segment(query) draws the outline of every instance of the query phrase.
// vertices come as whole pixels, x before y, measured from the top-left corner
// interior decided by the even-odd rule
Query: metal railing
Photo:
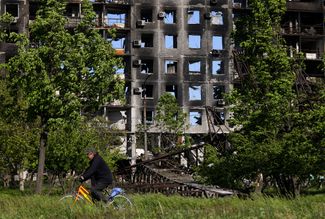
[[[309,35],[313,36],[314,35],[324,35],[324,28],[320,25],[303,25],[295,26],[283,25],[281,28],[282,34],[294,34]]]

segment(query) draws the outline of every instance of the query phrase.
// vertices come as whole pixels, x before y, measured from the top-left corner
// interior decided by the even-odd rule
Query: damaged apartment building
[[[236,73],[234,67],[230,35],[233,27],[233,19],[237,16],[245,15],[249,10],[249,0],[91,0],[96,15],[96,26],[101,32],[104,38],[110,41],[117,54],[124,59],[124,68],[116,70],[118,74],[126,80],[126,104],[115,103],[103,107],[103,114],[115,127],[125,134],[124,148],[129,157],[134,161],[137,155],[137,149],[143,148],[142,144],[137,143],[136,133],[142,131],[147,139],[143,149],[151,150],[153,146],[159,145],[159,130],[154,128],[156,107],[160,96],[166,92],[173,94],[187,116],[186,122],[188,126],[184,133],[192,136],[194,140],[201,141],[197,136],[204,136],[208,134],[222,135],[232,130],[226,122],[230,115],[222,95],[231,90]],[[305,53],[306,73],[309,78],[318,77],[324,77],[324,73],[319,67],[324,50],[324,4],[322,0],[296,0],[287,2],[287,12],[283,19],[282,34],[290,48],[289,55],[296,51]],[[22,32],[28,31],[28,24],[34,21],[39,2],[36,0],[0,0],[0,13],[8,12],[15,17],[15,22],[12,26],[11,31]],[[66,15],[72,28],[81,20],[80,12],[82,0],[68,0]],[[13,54],[9,46],[1,43],[0,49],[2,62]],[[112,39],[105,32],[111,28],[116,28],[116,38]],[[139,130],[139,124],[145,125],[145,129]]]

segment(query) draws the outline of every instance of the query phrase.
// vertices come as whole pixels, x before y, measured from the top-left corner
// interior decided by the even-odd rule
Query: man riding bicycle
[[[89,160],[89,166],[84,173],[80,178],[80,182],[83,182],[89,179],[91,179],[91,195],[93,199],[94,200],[99,201],[101,200],[105,202],[109,199],[103,195],[103,191],[108,185],[112,184],[113,180],[112,174],[108,166],[101,156],[98,154],[95,148],[87,148],[86,151]]]

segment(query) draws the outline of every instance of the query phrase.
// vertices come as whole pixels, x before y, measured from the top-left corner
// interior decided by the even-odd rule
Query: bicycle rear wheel
[[[131,203],[130,199],[123,195],[117,195],[112,199],[113,200],[109,202],[109,206],[113,206],[116,209],[125,209],[131,207],[132,207],[132,201]]]

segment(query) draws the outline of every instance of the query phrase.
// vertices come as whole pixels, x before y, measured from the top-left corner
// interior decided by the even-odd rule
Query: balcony
[[[318,0],[287,0],[287,9],[290,11],[317,11],[319,12],[323,10],[323,6],[322,1]]]
[[[321,52],[317,49],[302,49],[301,52],[303,52],[305,57],[305,59],[310,60],[321,60],[322,56]]]
[[[322,25],[302,25],[298,26],[290,25],[283,25],[281,28],[281,33],[287,35],[300,35],[317,36],[324,35],[324,29]]]

